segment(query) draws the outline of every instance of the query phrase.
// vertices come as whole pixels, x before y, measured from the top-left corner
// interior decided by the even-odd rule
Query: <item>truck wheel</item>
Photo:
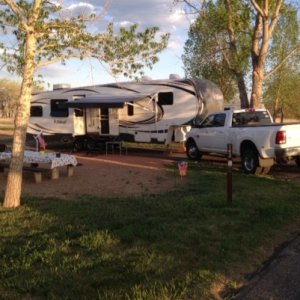
[[[191,140],[187,142],[186,147],[186,153],[189,159],[194,160],[200,160],[202,156],[202,155],[198,149],[195,142],[192,140]]]
[[[245,173],[248,174],[261,174],[262,172],[262,168],[260,167],[259,166],[258,154],[256,150],[257,149],[251,148],[247,149],[242,153],[241,159],[242,167]]]
[[[300,156],[297,156],[295,160],[296,163],[299,168],[300,166]]]

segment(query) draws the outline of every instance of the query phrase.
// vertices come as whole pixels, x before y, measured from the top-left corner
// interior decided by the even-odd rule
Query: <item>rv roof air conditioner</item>
[[[54,84],[53,86],[53,90],[58,90],[67,88],[71,88],[71,85],[69,84]]]
[[[180,75],[176,74],[170,74],[169,77],[169,79],[173,80],[174,78],[176,80],[181,79]]]

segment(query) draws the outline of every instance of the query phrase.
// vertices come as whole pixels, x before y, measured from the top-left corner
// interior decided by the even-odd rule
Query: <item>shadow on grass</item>
[[[212,285],[230,275],[232,270],[242,263],[246,265],[257,261],[262,254],[262,246],[267,243],[271,243],[277,233],[286,225],[294,221],[300,213],[300,204],[295,199],[295,194],[299,194],[300,187],[287,182],[275,181],[271,178],[261,178],[234,173],[234,202],[230,205],[226,203],[226,175],[223,169],[195,164],[189,167],[190,184],[184,190],[146,197],[105,199],[86,196],[71,200],[47,199],[24,199],[22,207],[13,211],[0,209],[0,265],[0,292],[8,300],[23,297],[81,299],[207,299]]]

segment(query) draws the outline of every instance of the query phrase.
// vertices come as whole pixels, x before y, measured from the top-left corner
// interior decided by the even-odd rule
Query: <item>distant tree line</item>
[[[5,118],[13,118],[15,115],[17,107],[18,98],[20,91],[20,84],[14,81],[9,80],[5,79],[0,79],[0,117]]]
[[[21,85],[19,82],[12,80],[4,79],[0,79],[0,117],[5,118],[14,118],[17,110],[18,100],[19,95],[20,93]],[[43,86],[43,82],[38,80],[39,81],[34,81],[33,88],[33,92],[43,91],[44,90]]]

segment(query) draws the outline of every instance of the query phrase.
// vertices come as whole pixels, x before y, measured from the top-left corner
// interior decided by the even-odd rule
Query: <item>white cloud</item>
[[[64,9],[61,13],[64,17],[75,17],[80,15],[87,16],[92,15],[90,14],[95,13],[95,7],[92,5],[88,3],[84,2],[80,2],[78,3],[72,3]]]
[[[174,10],[169,16],[168,19],[170,22],[170,23],[175,24],[179,24],[181,23],[182,25],[182,22],[186,22],[186,18],[184,14],[184,11],[179,9]]]
[[[36,73],[36,74],[40,74],[45,78],[51,79],[52,80],[58,78],[67,78],[72,75],[74,74],[72,70],[63,66],[60,64],[52,64],[54,65],[50,65],[47,67],[38,69]]]
[[[185,15],[181,5],[174,6],[174,0],[112,0],[110,5],[107,9],[104,9],[107,0],[88,0],[82,1],[66,0],[64,1],[66,17],[73,16],[84,13],[89,14],[94,13],[102,15],[92,25],[90,29],[94,32],[104,31],[109,22],[114,22],[117,31],[117,27],[127,27],[137,22],[139,31],[154,26],[159,28],[159,35],[166,33],[171,33],[168,47],[160,56],[160,62],[154,66],[150,73],[153,80],[157,77],[162,78],[162,74],[179,73],[183,76],[181,57],[189,28],[190,22]],[[74,59],[65,66],[58,64],[50,66],[42,70],[43,77],[54,83],[59,83],[78,80],[78,85],[85,85],[91,83],[85,82],[86,78],[90,76],[91,72],[90,62],[78,63],[73,67]],[[98,83],[105,82],[106,74],[97,67],[94,67],[94,77],[98,79]],[[84,69],[87,70],[84,75]],[[159,75],[155,76],[156,72]]]
[[[171,40],[168,45],[168,49],[178,51],[176,50],[180,50],[182,49],[182,45],[179,41],[173,40]]]

